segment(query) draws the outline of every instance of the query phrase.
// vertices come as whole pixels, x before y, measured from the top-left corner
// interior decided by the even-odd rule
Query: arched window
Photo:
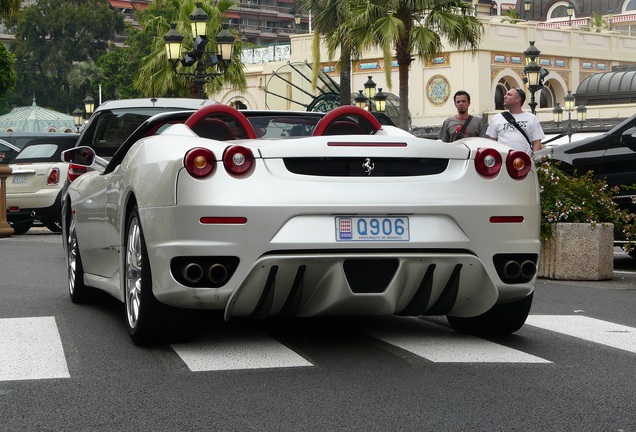
[[[632,11],[632,10],[636,10],[636,0],[629,0],[631,1],[625,3],[623,12]]]
[[[559,1],[550,6],[547,11],[546,16],[547,21],[554,19],[562,22],[564,18],[568,18],[567,8],[570,3],[569,1]],[[576,14],[576,6],[573,13]],[[572,18],[576,18],[573,15]]]
[[[549,108],[554,107],[556,98],[554,88],[550,82],[546,82],[540,93],[538,102],[539,102],[538,108]]]

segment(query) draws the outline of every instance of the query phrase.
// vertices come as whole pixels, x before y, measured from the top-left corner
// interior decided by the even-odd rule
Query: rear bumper
[[[42,220],[48,220],[58,222],[61,220],[61,190],[57,189],[48,191],[46,193],[26,194],[13,194],[7,195],[7,218],[9,222],[15,221],[19,221],[31,218]],[[10,211],[10,207],[19,207],[18,211]]]
[[[538,211],[533,205],[521,210],[529,215],[524,223],[512,226],[499,224],[480,224],[472,227],[446,214],[410,214],[411,237],[408,242],[336,242],[333,214],[294,216],[296,209],[274,208],[240,208],[240,214],[247,217],[248,223],[241,225],[202,225],[198,218],[211,210],[177,207],[140,209],[141,219],[146,238],[153,279],[153,292],[159,301],[177,307],[224,310],[226,319],[235,316],[242,317],[352,315],[372,316],[388,314],[474,316],[484,313],[497,303],[503,303],[526,297],[534,291],[535,275],[519,283],[504,283],[495,264],[495,255],[513,254],[533,255],[536,266],[539,251],[538,228]],[[176,259],[186,263],[184,256],[202,264],[204,274],[214,262],[230,257],[238,260],[227,281],[218,286],[189,286],[179,281],[179,269],[173,265]],[[489,209],[496,214],[509,214],[510,211]],[[465,217],[472,220],[478,217],[478,210]],[[235,208],[230,214],[239,214]]]

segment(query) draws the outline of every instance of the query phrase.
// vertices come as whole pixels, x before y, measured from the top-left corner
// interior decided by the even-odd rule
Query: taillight
[[[509,174],[511,178],[516,179],[522,179],[526,177],[529,172],[531,168],[531,161],[530,156],[526,153],[522,151],[515,150],[511,150],[508,154],[506,162],[506,167]]]
[[[184,159],[184,164],[187,171],[193,178],[202,178],[211,175],[215,169],[216,161],[215,155],[211,150],[204,148],[194,148],[187,152]]]
[[[59,168],[55,167],[54,167],[50,169],[50,170],[47,177],[47,181],[46,184],[49,185],[56,185],[59,183],[60,177],[60,172]]]
[[[475,160],[475,168],[480,175],[487,177],[495,177],[499,172],[502,165],[502,158],[500,153],[496,150],[492,148],[478,148]]]
[[[72,182],[76,179],[83,174],[87,172],[87,168],[84,166],[70,163],[68,169],[68,173],[67,175],[70,182]]]
[[[254,164],[254,155],[250,149],[242,146],[232,146],[225,149],[223,157],[223,162],[226,170],[229,174],[236,175],[247,175]]]

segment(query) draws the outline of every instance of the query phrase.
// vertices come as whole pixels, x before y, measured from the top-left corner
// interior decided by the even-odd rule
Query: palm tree
[[[85,96],[90,94],[91,84],[98,81],[104,77],[103,71],[91,60],[77,63],[71,70],[68,75],[68,81],[71,88],[75,89],[82,90]]]
[[[603,15],[593,12],[591,18],[589,22],[589,31],[600,32],[604,30],[609,29],[609,23]]]
[[[391,78],[392,50],[394,50],[398,65],[400,108],[399,128],[408,129],[409,85],[409,69],[414,53],[425,62],[433,60],[444,48],[442,40],[445,39],[452,47],[468,49],[475,54],[480,42],[483,26],[472,13],[472,7],[463,1],[455,0],[359,0],[352,10],[352,16],[347,25],[352,46],[367,48],[372,47],[379,47],[383,50],[387,85],[391,87]]]
[[[195,8],[195,0],[156,0],[142,13],[138,17],[143,31],[153,35],[153,40],[150,54],[142,60],[142,65],[135,78],[134,87],[148,96],[159,96],[174,93],[183,95],[185,93],[192,97],[197,97],[192,85],[182,76],[174,74],[166,54],[163,37],[169,31],[171,23],[177,23],[176,30],[183,36],[184,52],[191,48],[192,42],[192,34],[189,17]],[[241,57],[241,41],[237,39],[232,59],[225,74],[206,85],[206,93],[210,94],[221,89],[224,83],[230,83],[236,88],[245,88],[246,84]],[[218,0],[214,6],[208,2],[202,2],[202,7],[209,16],[207,33],[210,41],[205,49],[211,52],[216,49],[215,38],[222,28],[222,13],[228,9],[234,4],[234,0]],[[186,72],[193,69],[179,66],[179,70]]]
[[[313,63],[317,66],[313,68],[312,86],[316,87],[321,55],[321,45],[323,36],[325,41],[329,59],[332,60],[338,49],[340,54],[336,67],[340,75],[340,105],[351,105],[351,61],[353,57],[358,55],[359,51],[352,45],[348,29],[344,24],[348,21],[351,12],[352,0],[301,0],[299,4],[302,10],[312,13],[313,33],[312,49]]]
[[[503,15],[505,17],[501,19],[502,24],[504,22],[508,22],[511,24],[515,24],[518,22],[522,21],[522,18],[515,8],[511,8],[502,13],[502,17]]]
[[[0,0],[0,19],[5,19],[3,20],[11,21],[16,18],[19,11],[21,0]]]

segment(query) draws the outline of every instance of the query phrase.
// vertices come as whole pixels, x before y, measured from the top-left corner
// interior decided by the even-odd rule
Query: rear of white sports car
[[[447,315],[456,330],[470,332],[514,332],[523,324],[530,308],[538,261],[539,243],[539,201],[536,174],[528,156],[486,139],[474,138],[453,145],[409,136],[388,136],[382,131],[373,136],[330,136],[224,143],[225,151],[220,154],[218,145],[205,145],[206,140],[195,138],[176,177],[175,205],[153,205],[150,198],[138,198],[139,214],[152,275],[152,292],[160,302],[176,307],[224,310],[225,317],[305,317],[325,315]],[[156,141],[154,149],[162,148],[161,142],[178,139],[170,134],[150,139]]]

